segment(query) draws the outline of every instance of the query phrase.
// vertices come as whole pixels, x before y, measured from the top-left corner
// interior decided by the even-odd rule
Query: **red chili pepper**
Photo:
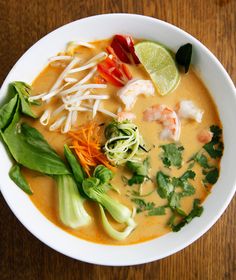
[[[118,34],[114,36],[121,45],[125,51],[128,51],[126,52],[130,53],[130,51],[133,47],[134,49],[134,43],[132,37],[127,35],[120,35]]]
[[[109,82],[118,87],[121,87],[125,85],[119,80],[119,79],[109,72],[109,68],[105,68],[107,67],[102,64],[104,63],[99,63],[97,66],[97,68],[101,76],[108,82]]]
[[[117,34],[119,35],[115,35],[113,41],[112,40],[113,46],[114,44],[116,48],[113,47],[115,52],[117,55],[121,60],[122,61],[126,63],[129,63],[128,60],[125,61],[120,58],[123,57],[129,57],[125,54],[125,50],[126,52],[131,54],[134,62],[135,64],[139,64],[140,62],[138,58],[135,53],[134,44],[134,42],[131,36],[125,35],[121,35]],[[122,51],[123,49],[123,53],[121,56]],[[120,47],[117,46],[120,45]],[[118,54],[117,52],[118,50]]]
[[[128,65],[122,64],[121,67],[122,65],[122,69],[129,81],[130,80],[132,79],[132,75],[130,71],[127,66]]]
[[[112,41],[111,46],[113,49],[115,53],[122,62],[130,64],[131,62],[128,56],[122,47],[122,46],[119,41],[116,37],[117,36],[115,36]]]

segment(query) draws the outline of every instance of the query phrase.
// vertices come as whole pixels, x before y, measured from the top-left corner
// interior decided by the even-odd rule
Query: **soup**
[[[66,143],[83,169],[84,180],[78,188],[84,197],[83,206],[90,219],[84,225],[74,226],[65,223],[67,216],[60,213],[64,203],[70,203],[62,200],[57,181],[53,177],[44,175],[28,168],[21,169],[33,193],[30,198],[37,208],[52,222],[64,230],[80,238],[98,243],[119,245],[143,242],[163,235],[171,231],[178,231],[193,218],[201,215],[203,209],[201,204],[210,192],[219,175],[219,167],[223,146],[221,138],[221,125],[216,107],[207,89],[191,67],[187,73],[177,69],[171,55],[161,45],[147,46],[155,51],[167,56],[161,68],[146,59],[138,47],[143,41],[135,40],[135,53],[131,42],[131,37],[119,36],[112,39],[80,44],[70,44],[66,51],[57,55],[32,83],[32,92],[31,101],[42,100],[41,106],[32,106],[33,113],[42,118],[38,119],[23,117],[24,121],[41,133],[49,144],[64,160],[64,147]],[[108,207],[110,202],[117,203],[124,206],[123,210],[128,219],[118,217],[117,211]],[[100,187],[102,180],[98,175],[110,169],[112,174],[106,184]],[[59,84],[58,79],[73,61],[73,57],[79,57]],[[99,194],[90,193],[91,184],[100,190]],[[102,171],[93,172],[97,165],[103,167]],[[111,202],[104,201],[103,194],[111,198]],[[168,80],[163,83],[160,78],[161,75]],[[169,67],[165,73],[164,67]],[[84,83],[78,83],[85,79]]]

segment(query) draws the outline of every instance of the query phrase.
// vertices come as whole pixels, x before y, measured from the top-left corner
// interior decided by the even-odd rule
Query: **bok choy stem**
[[[56,176],[59,198],[59,214],[60,218],[64,225],[73,228],[77,228],[89,224],[91,220],[83,205],[84,201],[79,192],[76,184],[72,176],[68,175],[62,175]]]

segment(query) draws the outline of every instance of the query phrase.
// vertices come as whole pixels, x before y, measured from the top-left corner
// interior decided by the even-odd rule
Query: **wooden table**
[[[68,1],[64,0],[0,0],[0,84],[19,57],[34,43],[49,32],[62,25],[80,18],[103,13],[125,12],[142,14],[161,19],[174,24],[190,33],[197,38],[211,50],[220,60],[236,83],[236,55],[235,51],[236,35],[236,0],[194,0],[190,1],[166,0],[131,1],[127,0],[72,0]],[[236,209],[236,200],[234,199],[220,220],[202,237],[192,245],[180,252],[167,258],[149,264],[131,267],[104,267],[83,263],[64,256],[49,248],[38,240],[22,226],[9,209],[2,196],[0,194],[0,279],[15,279],[19,280],[38,279],[42,280],[59,279],[161,279],[236,279],[236,260],[235,256],[236,248],[235,236],[236,230],[235,221]]]

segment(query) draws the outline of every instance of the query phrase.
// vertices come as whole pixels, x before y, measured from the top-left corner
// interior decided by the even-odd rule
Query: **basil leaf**
[[[173,184],[172,184],[169,176],[160,171],[158,173],[157,171],[156,179],[158,187],[157,186],[157,191],[161,198],[168,198],[169,195],[174,191],[174,187]]]
[[[174,167],[180,168],[182,164],[182,151],[184,150],[183,146],[180,146],[175,143],[170,143],[172,144],[168,144],[160,146],[161,149],[162,147],[163,153],[161,157],[163,163],[165,167],[176,166]]]
[[[1,134],[11,153],[15,160],[22,165],[30,169],[46,174],[51,175],[55,175],[70,174],[70,173],[64,163],[58,155],[49,145],[41,134],[34,128],[25,123],[18,123],[19,119],[19,111],[17,110],[10,125]]]
[[[17,185],[25,192],[30,195],[33,194],[32,190],[31,190],[29,185],[25,178],[21,172],[19,165],[14,165],[10,170],[9,175],[12,180]]]
[[[188,72],[191,61],[192,51],[192,44],[188,43],[179,48],[175,56],[175,59],[177,63],[185,68],[185,73],[187,73]]]

